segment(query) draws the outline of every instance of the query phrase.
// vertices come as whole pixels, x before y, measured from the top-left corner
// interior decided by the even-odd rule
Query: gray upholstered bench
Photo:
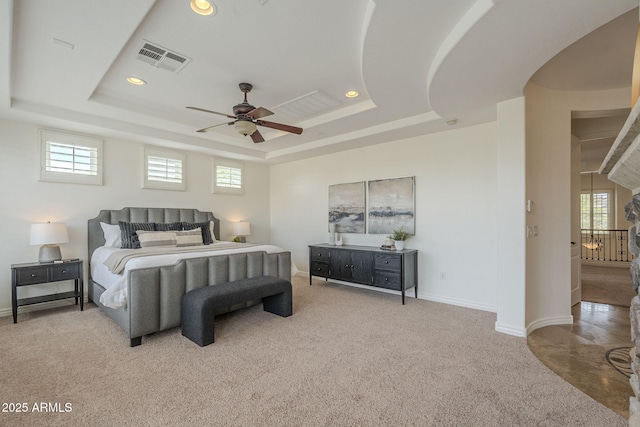
[[[214,313],[217,308],[223,308],[254,300],[262,299],[264,310],[285,317],[292,316],[292,287],[289,281],[269,276],[260,276],[211,286],[207,286],[189,291],[182,297],[181,308],[181,323],[182,335],[188,338],[200,346],[205,346],[214,342]]]

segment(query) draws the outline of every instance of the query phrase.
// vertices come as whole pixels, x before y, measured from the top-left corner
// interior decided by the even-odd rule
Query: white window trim
[[[211,191],[212,193],[221,194],[240,195],[244,194],[245,171],[242,162],[235,161],[221,158],[212,159],[212,176]],[[217,167],[227,167],[240,169],[241,173],[241,188],[234,188],[223,186],[219,186],[217,182]]]
[[[178,191],[186,191],[186,154],[183,152],[161,148],[145,146],[143,159],[144,165],[143,188],[146,189],[154,189]],[[151,157],[159,157],[169,159],[178,160],[182,162],[182,179],[180,183],[168,182],[148,179],[149,174],[148,167],[148,158]]]
[[[40,129],[40,145],[39,168],[39,181],[50,182],[69,183],[93,185],[103,185],[103,140],[99,138],[91,136],[48,129]],[[47,141],[72,145],[78,147],[86,147],[96,149],[97,153],[96,175],[63,172],[47,171]]]

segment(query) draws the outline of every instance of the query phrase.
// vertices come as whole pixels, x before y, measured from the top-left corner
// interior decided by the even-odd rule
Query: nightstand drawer
[[[76,262],[75,264],[64,264],[51,266],[51,281],[59,281],[67,279],[74,279],[78,277],[79,266]]]
[[[401,271],[401,256],[393,255],[380,254],[376,254],[374,260],[374,269],[380,269],[397,271]]]
[[[31,268],[27,270],[18,270],[18,281],[17,286],[32,284],[43,283],[47,282],[48,278],[47,274],[48,268],[46,265],[41,267]]]

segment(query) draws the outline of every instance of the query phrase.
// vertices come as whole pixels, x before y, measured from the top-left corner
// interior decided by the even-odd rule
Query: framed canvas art
[[[368,181],[368,198],[369,202],[368,213],[368,225],[370,234],[390,234],[396,229],[401,228],[411,235],[415,235],[415,177],[396,178]]]
[[[329,224],[335,224],[335,232],[342,233],[365,233],[366,229],[365,225],[365,181],[360,182],[339,184],[329,186]]]

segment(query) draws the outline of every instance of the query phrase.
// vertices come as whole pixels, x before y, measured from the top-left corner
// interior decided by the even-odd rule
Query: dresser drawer
[[[26,270],[18,270],[18,286],[22,285],[42,283],[47,282],[48,278],[47,274],[48,268],[46,265],[41,267],[37,267]]]
[[[327,248],[318,248],[315,247],[311,248],[311,257],[312,261],[324,261],[328,262],[330,257],[330,250]]]
[[[401,271],[401,261],[402,257],[397,255],[385,254],[376,254],[374,258],[374,269],[380,269],[396,271]]]
[[[59,281],[67,279],[73,279],[78,278],[79,266],[78,264],[73,264],[69,265],[57,265],[51,266],[51,281]]]
[[[402,290],[401,281],[401,274],[398,272],[394,272],[378,270],[374,272],[373,285],[376,286],[388,289],[398,290]]]
[[[311,269],[310,274],[317,276],[325,277],[329,277],[329,266],[327,263],[317,262],[312,262],[311,265]]]

